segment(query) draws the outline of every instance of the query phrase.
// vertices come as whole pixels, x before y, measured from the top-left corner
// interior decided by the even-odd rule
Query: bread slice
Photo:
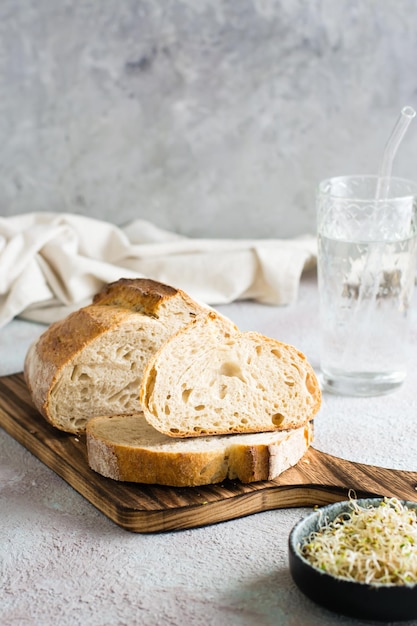
[[[152,354],[176,331],[200,314],[206,314],[208,309],[193,300],[182,291],[148,279],[123,279],[108,285],[96,296],[91,304],[71,314],[63,320],[51,325],[30,348],[26,356],[24,370],[25,378],[35,406],[46,419],[57,428],[70,433],[78,433],[84,431],[86,423],[92,416],[129,413],[140,411],[139,392],[144,366]],[[236,326],[226,318],[218,316],[219,323],[234,333]]]
[[[201,437],[184,439],[176,439],[160,433],[147,423],[142,413],[128,416],[95,417],[88,422],[86,432],[88,463],[93,470],[104,476],[115,480],[180,487],[220,483],[226,479],[237,479],[245,483],[274,479],[287,469],[296,464],[305,453],[312,440],[312,423],[291,430],[269,433]]]
[[[200,316],[170,338],[148,362],[143,377],[141,391],[141,402],[146,420],[157,430],[169,436],[181,437],[281,430],[300,427],[311,421],[321,405],[321,391],[314,371],[304,355],[293,347],[255,332],[228,334],[215,316],[210,312],[205,316]]]

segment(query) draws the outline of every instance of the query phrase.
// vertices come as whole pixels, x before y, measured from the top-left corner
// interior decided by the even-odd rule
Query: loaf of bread
[[[30,348],[25,358],[24,375],[35,406],[46,419],[57,428],[70,433],[82,433],[89,419],[96,415],[127,414],[140,411],[139,392],[144,367],[152,354],[174,333],[199,315],[207,313],[207,308],[194,301],[182,291],[154,281],[145,279],[122,279],[107,286],[96,296],[91,304],[71,314],[63,320],[51,325]],[[237,328],[230,321],[213,313],[221,326],[233,333]]]
[[[174,439],[160,433],[147,423],[142,414],[126,416],[96,417],[88,422],[86,432],[88,459],[89,466],[101,475],[116,480],[181,487],[214,484],[227,479],[237,479],[245,483],[264,480],[272,480],[299,461],[309,447],[312,437],[312,424],[308,423],[301,427],[285,431],[251,434],[201,437],[184,439]]]
[[[313,419],[321,404],[321,392],[315,373],[303,354],[291,346],[254,332],[236,332],[230,335],[213,312],[195,319],[165,342],[149,360],[143,375],[140,400],[146,420],[157,430],[169,436],[184,437],[283,430],[301,427]]]

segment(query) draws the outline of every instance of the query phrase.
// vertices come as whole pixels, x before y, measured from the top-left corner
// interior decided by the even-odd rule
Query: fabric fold
[[[304,269],[314,266],[316,259],[316,237],[307,236],[289,240],[283,239],[194,239],[164,230],[149,222],[138,219],[123,227],[88,217],[65,213],[29,213],[14,217],[0,218],[0,326],[4,326],[16,316],[39,322],[50,323],[87,304],[104,284],[122,278],[148,277],[185,290],[193,297],[210,305],[218,305],[244,299],[253,299],[266,304],[283,305],[293,302],[297,296],[299,282]]]

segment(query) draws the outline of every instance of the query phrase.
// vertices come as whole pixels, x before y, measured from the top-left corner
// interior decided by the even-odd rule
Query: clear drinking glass
[[[320,299],[321,349],[321,369],[324,388],[335,393],[359,396],[377,395],[390,392],[402,384],[406,375],[410,304],[413,294],[417,257],[417,183],[393,177],[384,181],[384,198],[378,196],[381,180],[376,176],[345,176],[325,180],[320,183],[317,195],[318,245],[318,279]]]

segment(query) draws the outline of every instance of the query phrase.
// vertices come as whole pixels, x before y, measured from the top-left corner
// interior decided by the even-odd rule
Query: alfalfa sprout
[[[318,531],[314,531],[298,546],[301,554],[311,565],[332,575],[346,580],[363,582],[369,584],[392,585],[411,585],[417,583],[417,519],[416,510],[409,508],[396,498],[384,498],[378,506],[360,506],[356,500],[351,499],[349,505],[351,510],[340,514],[333,520],[323,519]]]

